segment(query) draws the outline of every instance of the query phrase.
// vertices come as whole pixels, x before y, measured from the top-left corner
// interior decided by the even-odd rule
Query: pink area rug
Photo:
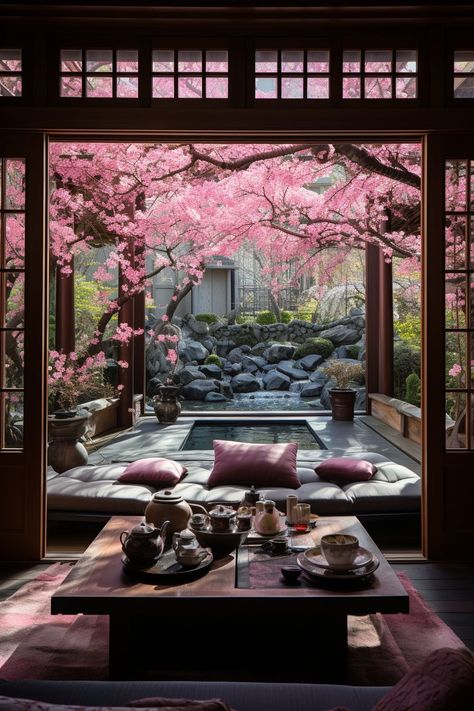
[[[70,564],[56,563],[0,604],[0,677],[4,679],[107,679],[107,652],[108,618],[103,616],[53,616],[49,614],[51,596],[70,570]],[[410,597],[410,614],[383,615],[379,614],[349,618],[349,681],[354,684],[369,685],[390,685],[396,682],[414,665],[435,649],[443,647],[459,648],[464,646],[460,639],[426,604],[405,574],[398,573]]]

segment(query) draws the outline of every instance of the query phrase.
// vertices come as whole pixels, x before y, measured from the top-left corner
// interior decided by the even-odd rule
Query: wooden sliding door
[[[1,134],[0,139],[0,559],[38,559],[44,554],[45,526],[46,421],[47,325],[47,249],[45,205],[46,173],[45,139],[41,134],[33,135]]]

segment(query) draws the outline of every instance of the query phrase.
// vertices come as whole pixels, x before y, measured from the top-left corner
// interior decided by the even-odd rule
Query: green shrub
[[[411,373],[420,374],[421,360],[420,348],[411,348],[407,343],[401,341],[394,344],[393,370],[394,378],[394,397],[404,400],[405,394],[406,379]]]
[[[357,360],[359,355],[360,350],[360,346],[353,344],[351,345],[346,346],[346,349],[347,357],[352,359]]]
[[[308,339],[296,349],[293,358],[298,359],[311,354],[321,355],[325,359],[330,356],[334,349],[334,345],[329,339],[318,337],[314,337],[309,339]]]
[[[195,318],[197,321],[201,321],[206,323],[209,324],[217,323],[219,321],[218,317],[214,314],[206,313],[200,313],[202,314],[197,314],[196,313]]]
[[[221,368],[223,367],[221,359],[215,354],[211,354],[205,359],[204,363],[207,364],[212,365],[216,365]]]
[[[235,321],[236,324],[243,324],[248,323],[255,322],[255,318],[253,316],[240,314],[236,316]]]
[[[420,407],[420,395],[421,381],[419,377],[416,373],[412,373],[407,376],[406,380],[405,395],[405,401],[411,404]]]
[[[300,320],[306,321],[311,323],[318,306],[318,302],[314,299],[306,302],[298,307],[298,308],[294,313],[294,318]]]
[[[396,321],[394,324],[394,329],[402,341],[412,348],[419,348],[421,343],[421,319],[419,315],[407,315],[403,321]]]
[[[263,310],[258,313],[255,320],[259,325],[268,325],[273,324],[277,322],[277,318],[273,312],[267,310]]]
[[[285,324],[290,323],[293,318],[293,312],[288,311],[283,309],[280,313],[280,322]]]

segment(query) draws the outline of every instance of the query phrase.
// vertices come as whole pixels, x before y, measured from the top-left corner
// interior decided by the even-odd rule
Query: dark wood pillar
[[[71,273],[67,275],[62,274],[59,267],[56,268],[55,281],[56,290],[55,307],[55,347],[58,352],[69,353],[75,350],[75,318],[74,295],[74,262],[72,258],[71,263]]]
[[[386,263],[383,252],[377,245],[366,244],[366,348],[367,370],[366,380],[368,393],[380,393],[393,396],[393,308],[392,285],[392,268],[391,263]]]
[[[128,368],[119,368],[118,375],[119,384],[123,386],[121,393],[118,411],[118,426],[129,427],[133,424],[134,369],[134,345],[133,338],[126,344],[120,342],[119,349],[119,359],[128,362]],[[126,323],[134,329],[134,305],[133,298],[129,298],[121,307],[118,316],[118,324]],[[123,272],[122,268],[119,269],[118,286],[120,297],[128,290],[123,288],[129,286],[128,282]],[[133,240],[130,240],[127,257],[132,265],[134,262],[134,247]]]

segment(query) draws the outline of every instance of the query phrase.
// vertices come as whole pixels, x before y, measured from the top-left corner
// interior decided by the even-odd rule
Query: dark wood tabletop
[[[361,615],[373,612],[408,612],[409,606],[407,593],[383,555],[357,518],[350,516],[321,517],[312,533],[315,545],[323,534],[339,532],[349,533],[357,536],[361,545],[376,555],[381,560],[371,585],[357,590],[332,590],[300,586],[261,590],[236,588],[235,554],[231,554],[220,560],[214,561],[209,572],[200,579],[176,585],[137,582],[123,571],[121,560],[122,552],[119,537],[121,532],[138,524],[142,517],[116,517],[111,518],[74,567],[52,598],[51,607],[52,614],[72,614],[76,613],[117,615],[162,615],[176,610],[176,599],[180,600],[180,610],[184,611],[191,602],[195,611],[210,609],[217,600],[225,600],[229,610],[236,604],[241,613],[247,606],[254,611],[260,606],[267,614],[273,608],[280,609],[292,601],[298,602],[298,611],[310,610],[319,614],[348,614]],[[293,538],[293,543],[298,544],[297,538]]]

